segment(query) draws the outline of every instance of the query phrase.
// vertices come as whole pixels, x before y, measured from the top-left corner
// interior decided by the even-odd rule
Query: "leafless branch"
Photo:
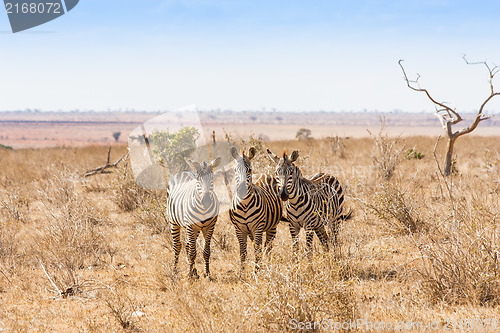
[[[500,94],[500,92],[495,92],[493,81],[496,74],[500,72],[500,68],[498,66],[489,64],[485,61],[479,62],[469,62],[465,54],[463,58],[466,64],[471,65],[484,65],[488,71],[489,75],[489,86],[490,94],[483,102],[478,110],[475,118],[470,126],[454,131],[452,127],[463,120],[459,113],[456,111],[456,107],[454,108],[447,106],[445,102],[437,102],[426,89],[421,88],[418,83],[419,75],[415,81],[410,81],[402,64],[402,59],[398,63],[401,68],[407,85],[412,90],[425,93],[430,100],[435,104],[436,108],[435,114],[439,119],[448,136],[448,146],[444,164],[444,173],[440,171],[442,175],[449,176],[451,171],[452,156],[454,144],[457,138],[463,135],[470,133],[476,129],[479,123],[492,117],[492,115],[488,116],[483,115],[483,111],[488,102],[496,96]],[[450,191],[450,187],[447,184],[447,186]]]
[[[489,73],[489,78],[490,90],[492,95],[495,94],[492,80],[493,81],[495,75],[500,71],[499,67],[493,64],[493,67],[489,65],[486,61],[476,62],[469,62],[466,57],[466,54],[464,54],[463,58],[466,63],[467,64],[472,65],[476,65],[480,64],[484,65],[487,69]]]
[[[123,160],[125,160],[128,158],[129,152],[128,152],[115,162],[112,164],[110,164],[110,155],[111,147],[109,147],[107,155],[107,160],[106,165],[87,171],[84,175],[86,177],[92,176],[98,174],[105,174],[110,173],[112,172],[107,170],[107,169],[112,168],[116,168],[119,163]]]
[[[490,65],[485,61],[476,62],[472,62],[468,61],[466,55],[464,54],[463,58],[467,65],[484,65],[488,71],[489,75],[490,94],[481,105],[473,122],[470,126],[454,133],[456,137],[472,132],[478,125],[481,121],[489,119],[494,115],[484,116],[483,111],[487,103],[494,97],[500,94],[500,92],[495,92],[494,87],[493,80],[495,76],[500,70],[498,66],[494,65]]]
[[[455,110],[441,102],[434,99],[426,89],[420,87],[418,83],[420,76],[421,75],[417,74],[417,80],[410,81],[402,64],[402,59],[397,62],[402,70],[406,82],[408,87],[413,90],[419,92],[424,92],[431,101],[436,105],[440,107],[436,112],[436,114],[440,120],[444,128],[448,130],[453,125],[458,123],[463,120],[459,114]],[[416,87],[411,84],[415,84],[419,87]]]

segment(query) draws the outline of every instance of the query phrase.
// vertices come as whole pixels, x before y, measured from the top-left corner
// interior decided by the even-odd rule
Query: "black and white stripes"
[[[240,247],[240,256],[242,268],[246,259],[247,251],[247,236],[254,242],[255,254],[255,261],[258,269],[258,264],[261,258],[261,250],[263,233],[266,232],[265,248],[269,251],[272,247],[272,242],[276,234],[276,229],[282,215],[282,203],[278,196],[277,182],[271,175],[260,175],[254,183],[252,180],[252,167],[250,161],[255,156],[255,148],[251,147],[247,156],[243,151],[240,156],[233,146],[230,151],[235,161],[234,172],[235,170],[235,189],[229,214],[231,221],[235,227],[236,233]]]
[[[290,224],[290,231],[296,250],[300,229],[304,228],[306,232],[306,243],[308,251],[312,250],[313,236],[315,232],[326,251],[329,248],[328,235],[325,229],[325,225],[329,225],[332,235],[336,240],[338,228],[340,221],[349,217],[350,213],[346,216],[342,215],[342,212],[344,200],[342,188],[335,177],[322,173],[314,176],[310,179],[303,178],[301,170],[294,163],[297,159],[299,155],[298,151],[294,151],[289,158],[285,151],[281,158],[274,154],[268,149],[267,151],[272,160],[277,164],[275,174],[277,178],[280,198],[284,201],[284,217]]]
[[[254,177],[251,162],[256,153],[255,147],[250,148],[247,154],[238,152],[233,146],[229,152],[234,161],[234,179],[235,189],[231,201],[230,208],[224,204],[229,211],[229,217],[234,227],[239,244],[242,269],[247,258],[247,244],[248,236],[254,243],[256,270],[262,258],[262,247],[264,232],[266,236],[264,247],[266,251],[270,251],[280,220],[288,223],[293,242],[294,251],[297,251],[300,229],[305,228],[307,250],[311,255],[314,233],[318,237],[325,250],[337,243],[337,236],[340,222],[350,217],[351,212],[343,215],[344,197],[343,188],[334,176],[320,173],[308,179],[303,176],[301,171],[294,163],[300,155],[296,150],[289,156],[284,152],[281,158],[267,150],[268,154],[276,164],[275,176],[261,174]],[[220,164],[221,157],[210,163],[205,162],[199,163],[191,162],[194,172],[183,172],[176,175],[169,181],[167,191],[167,207],[174,247],[174,271],[177,272],[181,244],[180,235],[181,227],[187,230],[187,248],[189,263],[189,277],[199,277],[195,267],[196,249],[196,240],[201,230],[205,239],[203,255],[205,263],[205,275],[209,276],[210,242],[219,213],[219,201],[214,189],[214,177],[213,168]]]
[[[190,268],[189,277],[198,277],[197,271],[194,266],[196,255],[196,240],[201,230],[205,240],[205,245],[203,253],[205,264],[205,275],[209,276],[210,243],[219,212],[219,201],[214,191],[213,178],[213,168],[217,166],[220,162],[220,158],[216,158],[211,164],[205,162],[199,163],[195,162],[191,162],[194,172],[184,172],[177,174],[169,181],[167,189],[167,204],[168,216],[171,223],[171,231],[173,240],[175,260],[174,263],[174,271],[177,272],[177,267],[181,248],[180,231],[183,226],[187,231],[187,243],[186,248],[188,253]]]

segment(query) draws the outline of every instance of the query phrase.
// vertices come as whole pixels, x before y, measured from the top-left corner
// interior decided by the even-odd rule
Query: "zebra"
[[[277,182],[275,178],[269,175],[260,175],[254,183],[252,181],[252,168],[250,160],[255,156],[255,148],[252,146],[246,156],[244,150],[240,156],[235,147],[231,147],[230,152],[235,161],[234,167],[235,175],[234,173],[236,187],[229,213],[230,219],[234,226],[239,243],[240,251],[241,269],[243,270],[246,259],[247,251],[247,235],[254,243],[256,270],[261,259],[261,248],[264,231],[266,233],[265,248],[268,253],[272,248],[272,242],[276,235],[277,226],[282,216],[283,209],[283,205],[278,195],[278,191]]]
[[[280,197],[284,204],[284,219],[288,221],[293,244],[294,251],[296,251],[298,246],[298,236],[301,228],[304,228],[306,232],[306,243],[308,252],[311,253],[314,234],[315,232],[326,252],[329,248],[329,238],[325,228],[325,224],[330,226],[336,245],[338,229],[340,221],[348,219],[351,215],[351,211],[344,215],[342,213],[344,202],[344,197],[343,190],[338,180],[334,177],[328,174],[320,173],[315,175],[310,179],[304,178],[301,171],[294,163],[299,156],[299,151],[293,151],[289,158],[284,150],[282,158],[277,156],[267,149],[268,155],[277,165],[275,172],[277,179]]]
[[[180,232],[183,227],[187,229],[187,240],[186,249],[188,253],[189,261],[189,278],[199,278],[195,267],[196,249],[196,241],[200,231],[202,231],[205,241],[205,245],[203,253],[205,264],[205,276],[209,277],[210,242],[219,213],[219,201],[213,189],[213,169],[220,164],[221,158],[219,157],[210,163],[202,162],[201,163],[189,161],[189,163],[195,172],[182,172],[177,174],[168,182],[167,193],[167,205],[168,215],[171,225],[171,232],[173,243],[175,257],[174,262],[174,272],[176,275],[181,247]]]

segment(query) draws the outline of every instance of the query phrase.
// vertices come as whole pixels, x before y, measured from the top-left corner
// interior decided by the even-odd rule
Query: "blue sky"
[[[433,106],[424,96],[407,89],[396,61],[402,58],[409,76],[420,73],[422,86],[428,88],[439,101],[454,102],[459,110],[471,111],[477,108],[488,93],[487,72],[480,66],[466,66],[462,57],[466,52],[470,60],[485,60],[500,63],[500,34],[500,1],[425,0],[415,1],[328,1],[166,0],[80,0],[78,6],[64,16],[46,24],[21,33],[11,34],[7,14],[0,14],[0,59],[1,63],[0,110],[35,108],[46,110],[126,110],[170,110],[194,103],[202,110],[212,109],[306,111],[349,111],[376,110],[433,111]],[[489,109],[495,112],[500,111],[500,100],[491,102]]]

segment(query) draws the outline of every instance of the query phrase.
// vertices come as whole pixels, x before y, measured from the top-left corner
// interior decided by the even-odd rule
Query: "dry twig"
[[[107,160],[106,165],[87,171],[84,175],[86,177],[92,176],[98,174],[105,174],[110,173],[112,172],[107,170],[107,169],[112,168],[116,168],[119,163],[123,160],[125,160],[128,158],[129,152],[128,152],[119,159],[114,163],[110,165],[110,157],[111,147],[109,147],[107,155]]]

